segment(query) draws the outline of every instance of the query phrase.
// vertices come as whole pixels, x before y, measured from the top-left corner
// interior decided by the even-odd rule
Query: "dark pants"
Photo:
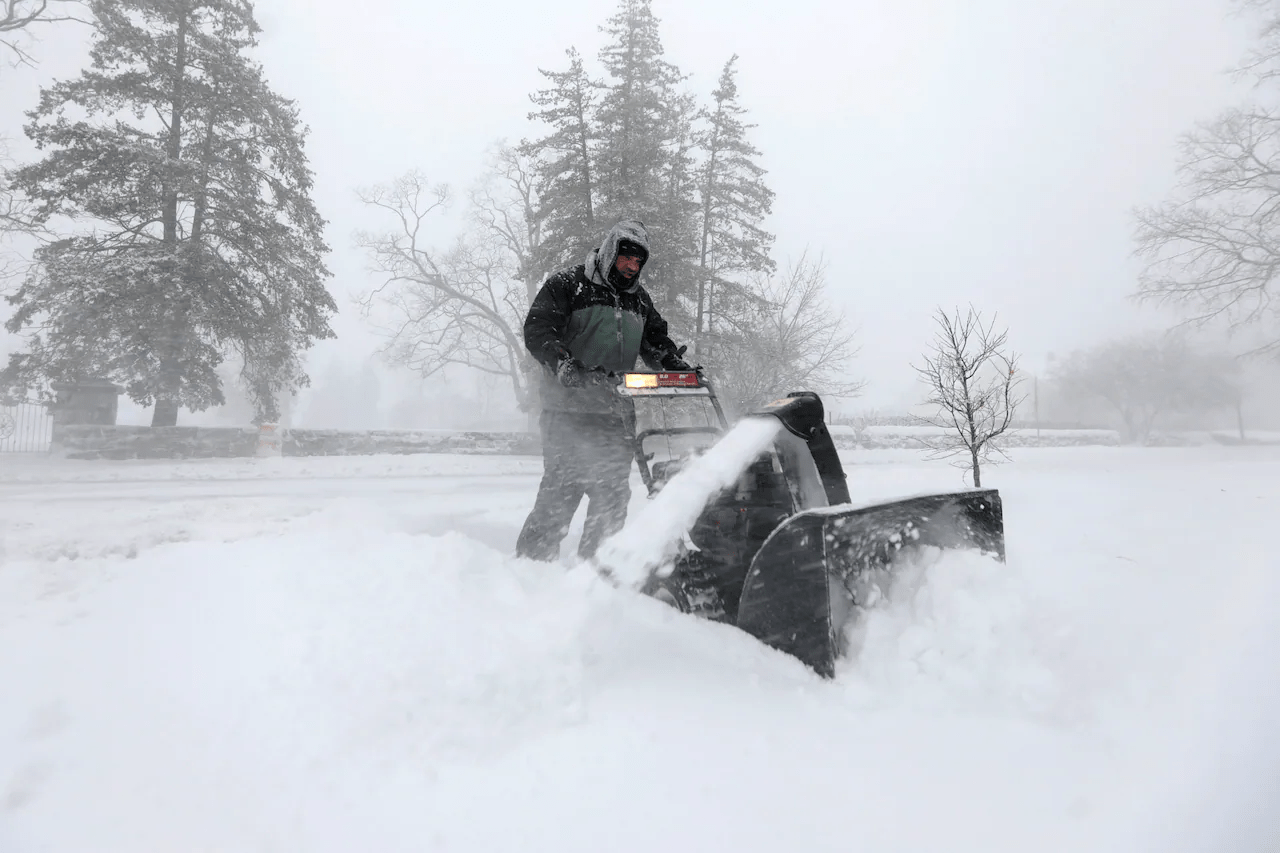
[[[631,493],[629,479],[633,458],[633,426],[620,416],[552,411],[543,411],[540,417],[544,464],[544,473],[534,505],[517,540],[517,556],[551,562],[559,557],[560,547],[583,496],[590,499],[578,553],[583,558],[590,558],[604,539],[616,532],[624,525]]]

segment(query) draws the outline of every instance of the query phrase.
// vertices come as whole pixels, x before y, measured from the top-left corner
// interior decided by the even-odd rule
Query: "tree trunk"
[[[171,95],[171,118],[169,123],[166,155],[170,172],[169,183],[162,189],[164,198],[162,213],[163,243],[168,247],[175,265],[174,275],[178,275],[177,268],[179,189],[173,177],[182,154],[182,126],[185,103],[184,83],[187,52],[188,11],[181,9],[177,29],[175,59]],[[182,324],[186,322],[185,312],[180,311],[181,317],[175,317],[169,340],[164,342],[169,351],[162,361],[152,426],[175,426],[180,402],[181,370],[179,366],[185,336]]]
[[[980,464],[977,449],[971,446],[970,450],[974,484],[975,489],[981,487]]]
[[[694,339],[695,355],[704,355],[702,342],[704,337],[704,311],[709,295],[707,291],[707,259],[711,226],[711,200],[713,191],[717,152],[714,138],[711,151],[708,158],[707,179],[702,189],[703,200],[702,223],[699,251],[697,298],[695,317],[695,334]]]

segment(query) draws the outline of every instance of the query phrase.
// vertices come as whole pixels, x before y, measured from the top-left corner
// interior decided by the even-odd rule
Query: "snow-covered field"
[[[726,626],[702,623],[563,567],[526,563],[509,555],[541,474],[538,459],[446,456],[63,464],[0,456],[0,851],[780,851],[1280,851],[1280,622],[1280,567],[1275,538],[1280,515],[1280,448],[1242,448],[1021,450],[987,477],[1005,498],[1008,564],[962,553],[911,568],[890,601],[861,627],[861,654],[830,683]],[[846,452],[855,501],[961,486],[956,470],[910,452]],[[637,478],[633,511],[645,503]]]

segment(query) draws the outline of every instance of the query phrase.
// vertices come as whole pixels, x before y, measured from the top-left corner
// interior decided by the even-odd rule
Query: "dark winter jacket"
[[[591,385],[581,388],[567,388],[557,379],[556,370],[567,353],[589,367],[599,367],[615,372],[634,370],[639,357],[652,369],[660,369],[675,356],[676,346],[668,335],[668,326],[639,282],[644,267],[630,282],[611,272],[617,259],[619,242],[624,239],[639,244],[648,255],[649,245],[644,225],[635,221],[621,221],[605,237],[601,246],[591,251],[583,264],[561,271],[548,278],[533,301],[524,324],[524,342],[533,356],[542,366],[542,408],[547,410],[608,413],[621,411],[615,392],[608,386]]]

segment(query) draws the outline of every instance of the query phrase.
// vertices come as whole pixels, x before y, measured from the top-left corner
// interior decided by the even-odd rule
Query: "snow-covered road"
[[[906,571],[891,601],[861,628],[861,654],[830,683],[728,627],[695,621],[578,573],[509,556],[541,471],[536,459],[462,456],[48,464],[0,456],[0,851],[801,850],[918,851],[1280,851],[1280,749],[1277,745],[1280,565],[1272,534],[1280,517],[1280,452],[1265,448],[1019,450],[1015,462],[988,473],[1005,498],[1008,564],[958,554]],[[855,501],[957,487],[957,472],[906,453],[845,453]]]

